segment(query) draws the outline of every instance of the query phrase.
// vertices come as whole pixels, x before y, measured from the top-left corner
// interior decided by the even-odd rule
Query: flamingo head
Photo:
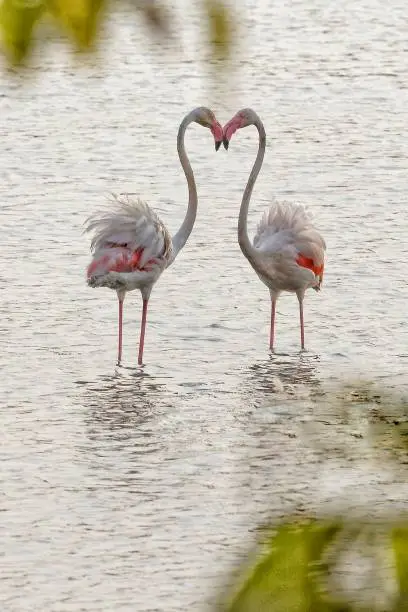
[[[205,107],[200,107],[194,110],[194,121],[199,124],[210,129],[210,130],[213,135],[215,143],[215,149],[217,152],[220,147],[223,140],[223,131],[222,127],[211,110]]]
[[[223,127],[223,142],[225,149],[228,149],[229,143],[232,136],[237,130],[248,126],[254,124],[256,116],[253,110],[249,108],[245,108],[237,112],[235,116]]]

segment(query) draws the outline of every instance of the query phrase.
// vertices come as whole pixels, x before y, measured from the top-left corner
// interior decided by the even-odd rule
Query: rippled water
[[[269,516],[313,505],[324,473],[323,495],[334,496],[340,476],[322,463],[324,456],[302,432],[305,421],[326,410],[319,403],[327,392],[351,377],[377,381],[388,388],[405,388],[408,340],[406,323],[407,197],[408,188],[406,127],[408,123],[406,4],[393,1],[386,11],[380,0],[353,3],[303,0],[270,8],[267,3],[244,4],[236,18],[250,30],[235,59],[236,72],[209,86],[197,13],[184,13],[185,56],[159,57],[125,14],[116,15],[102,65],[75,70],[63,44],[48,48],[47,59],[33,82],[4,78],[0,84],[1,188],[2,195],[0,361],[2,376],[0,537],[5,560],[1,573],[0,599],[8,612],[24,610],[167,612],[204,609],[236,557],[250,543],[255,526]],[[108,191],[135,191],[156,208],[172,233],[178,228],[186,208],[186,186],[178,163],[175,141],[178,124],[187,111],[200,104],[210,104],[223,124],[242,106],[253,106],[265,122],[269,147],[250,210],[251,233],[271,196],[302,201],[309,206],[328,244],[326,274],[322,293],[309,293],[305,305],[307,354],[299,354],[297,299],[287,294],[277,305],[277,355],[268,356],[269,295],[239,251],[235,236],[240,197],[256,151],[256,133],[253,127],[235,136],[229,151],[214,152],[210,134],[196,125],[188,131],[187,145],[199,188],[199,215],[194,232],[175,264],[165,272],[152,293],[143,370],[135,368],[141,304],[136,291],[125,300],[124,367],[115,367],[117,302],[114,292],[88,289],[83,274],[89,259],[89,238],[81,235],[83,220],[98,208]],[[327,414],[321,423],[321,439],[329,441],[342,423]],[[360,453],[367,441],[350,437]]]

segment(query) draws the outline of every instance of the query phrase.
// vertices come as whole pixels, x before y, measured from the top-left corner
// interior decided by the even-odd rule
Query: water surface
[[[274,7],[247,1],[240,18],[250,29],[225,92],[221,83],[209,86],[197,12],[185,13],[185,57],[152,56],[150,46],[125,14],[118,14],[107,39],[104,64],[75,71],[63,44],[50,49],[33,83],[3,78],[0,88],[2,226],[0,283],[2,290],[0,313],[2,390],[1,507],[0,537],[5,560],[1,573],[0,600],[7,611],[148,611],[204,610],[234,559],[252,540],[256,526],[270,516],[316,507],[321,497],[337,496],[341,469],[350,468],[345,452],[332,466],[306,433],[308,421],[319,420],[320,439],[330,448],[342,432],[344,445],[354,445],[356,459],[367,448],[358,402],[351,429],[325,407],[328,394],[348,379],[376,380],[380,386],[405,391],[408,337],[406,324],[407,196],[407,61],[405,4],[395,1],[386,12],[378,0],[358,4],[299,1]],[[223,124],[241,107],[252,106],[263,118],[268,136],[267,154],[250,209],[250,233],[272,197],[307,203],[328,244],[324,291],[308,293],[305,309],[307,353],[299,354],[297,299],[286,294],[277,305],[277,355],[268,355],[269,294],[243,257],[236,242],[237,215],[242,191],[256,152],[256,131],[250,127],[235,136],[228,151],[214,152],[211,134],[197,126],[188,130],[187,147],[199,186],[199,214],[194,232],[179,258],[154,287],[149,314],[144,369],[136,366],[141,300],[136,291],[125,299],[124,366],[115,367],[117,303],[114,292],[87,288],[83,274],[89,259],[89,239],[81,235],[84,219],[100,207],[108,191],[137,193],[157,209],[172,233],[180,226],[186,207],[186,185],[178,163],[175,141],[178,124],[191,107],[210,104]],[[375,491],[380,504],[387,497],[384,482]],[[350,435],[361,428],[363,439]]]

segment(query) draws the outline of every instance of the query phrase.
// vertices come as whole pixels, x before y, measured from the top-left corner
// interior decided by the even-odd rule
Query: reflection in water
[[[294,355],[272,353],[268,359],[261,362],[255,363],[249,368],[249,375],[247,379],[252,391],[267,393],[287,394],[292,396],[299,394],[300,388],[306,386],[310,388],[310,392],[316,394],[320,385],[320,381],[316,376],[316,369],[321,357],[317,355],[313,355],[302,353]]]
[[[130,369],[118,368],[112,376],[100,377],[99,382],[92,383],[87,387],[83,396],[84,406],[88,408],[88,416],[84,419],[88,426],[89,438],[94,439],[102,438],[119,439],[124,441],[133,436],[150,436],[150,429],[147,424],[158,415],[157,407],[160,398],[165,390],[165,386],[156,382],[154,378],[138,369]]]
[[[345,3],[332,3],[333,10],[321,12],[322,2],[299,0],[296,13],[288,14],[284,3],[246,2],[251,34],[260,44],[245,44],[231,61],[239,63],[235,82],[215,64],[194,61],[205,50],[199,41],[200,13],[185,15],[185,61],[147,65],[136,51],[145,41],[119,11],[112,21],[114,39],[106,47],[107,79],[92,67],[74,74],[69,58],[55,52],[27,96],[25,79],[1,83],[3,122],[2,186],[8,205],[2,216],[2,276],[13,302],[4,297],[0,332],[14,341],[4,343],[0,355],[2,395],[14,409],[2,411],[2,549],[8,558],[1,579],[5,609],[49,610],[166,610],[197,610],[210,597],[234,550],[243,547],[249,528],[273,512],[277,514],[336,495],[340,478],[366,500],[365,479],[353,480],[346,471],[371,443],[364,415],[373,410],[360,395],[344,416],[341,403],[332,405],[330,388],[356,372],[387,385],[407,387],[402,357],[407,353],[404,270],[407,248],[405,132],[408,116],[401,65],[406,61],[405,4],[397,0],[398,14],[390,34],[389,14],[378,1],[363,4],[340,41],[337,24],[350,16]],[[148,376],[121,367],[113,377],[96,378],[102,372],[111,373],[116,346],[117,308],[113,296],[94,294],[80,278],[88,262],[88,242],[81,238],[82,224],[110,191],[138,191],[175,228],[184,219],[187,202],[185,179],[179,167],[174,137],[181,114],[204,96],[223,123],[244,104],[250,89],[253,108],[261,107],[272,145],[255,197],[251,223],[255,223],[274,191],[279,198],[292,195],[312,207],[328,241],[330,260],[325,291],[307,307],[315,351],[322,357],[297,353],[297,305],[287,297],[288,322],[282,347],[293,347],[294,355],[266,355],[268,311],[264,291],[242,257],[235,237],[239,203],[256,152],[256,133],[243,131],[230,153],[214,153],[208,138],[197,127],[188,134],[188,148],[200,193],[200,215],[185,252],[155,293],[150,317]],[[378,508],[396,500],[396,492],[383,486],[382,452],[376,451],[374,489]],[[129,297],[127,315],[129,356],[133,353],[140,322],[137,296]],[[209,92],[203,75],[214,67],[218,87]],[[362,34],[371,51],[348,56],[345,49],[360,49]],[[408,477],[402,468],[398,483],[402,498]],[[391,433],[386,430],[377,443],[389,447]],[[349,85],[358,73],[359,79],[351,97]],[[24,261],[15,248],[24,243]],[[80,377],[93,382],[73,386]]]
[[[248,368],[243,385],[243,393],[246,405],[254,408],[245,416],[246,447],[247,451],[244,460],[244,467],[247,472],[251,499],[257,512],[253,522],[269,521],[277,513],[302,511],[308,479],[316,477],[318,459],[303,438],[303,424],[305,416],[313,413],[317,398],[321,393],[321,382],[316,371],[321,360],[318,355],[308,353],[284,354],[273,353],[267,359],[253,364]]]
[[[166,388],[152,377],[136,369],[118,368],[114,375],[102,377],[87,388],[83,395],[83,404],[87,411],[84,418],[86,429],[86,442],[77,447],[92,479],[100,482],[115,495],[118,490],[126,489],[129,495],[134,497],[139,505],[149,504],[159,499],[161,488],[158,469],[160,458],[165,449],[165,443],[160,435],[164,413],[168,410],[169,404],[165,394]]]

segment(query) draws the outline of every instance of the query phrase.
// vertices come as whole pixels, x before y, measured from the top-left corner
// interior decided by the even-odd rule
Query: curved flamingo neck
[[[192,168],[185,150],[184,138],[186,130],[189,124],[195,121],[195,116],[194,111],[184,118],[179,127],[177,141],[177,148],[180,161],[182,167],[187,181],[189,198],[187,211],[185,217],[181,226],[172,239],[174,258],[177,254],[185,245],[191,233],[196,219],[198,199],[196,185]]]
[[[253,124],[257,128],[259,136],[259,141],[258,152],[252,169],[246,185],[242,199],[239,215],[238,226],[238,241],[243,254],[249,259],[253,259],[253,255],[256,254],[256,250],[252,245],[248,236],[247,223],[248,212],[252,191],[263,163],[266,145],[266,133],[262,122],[256,113]]]

